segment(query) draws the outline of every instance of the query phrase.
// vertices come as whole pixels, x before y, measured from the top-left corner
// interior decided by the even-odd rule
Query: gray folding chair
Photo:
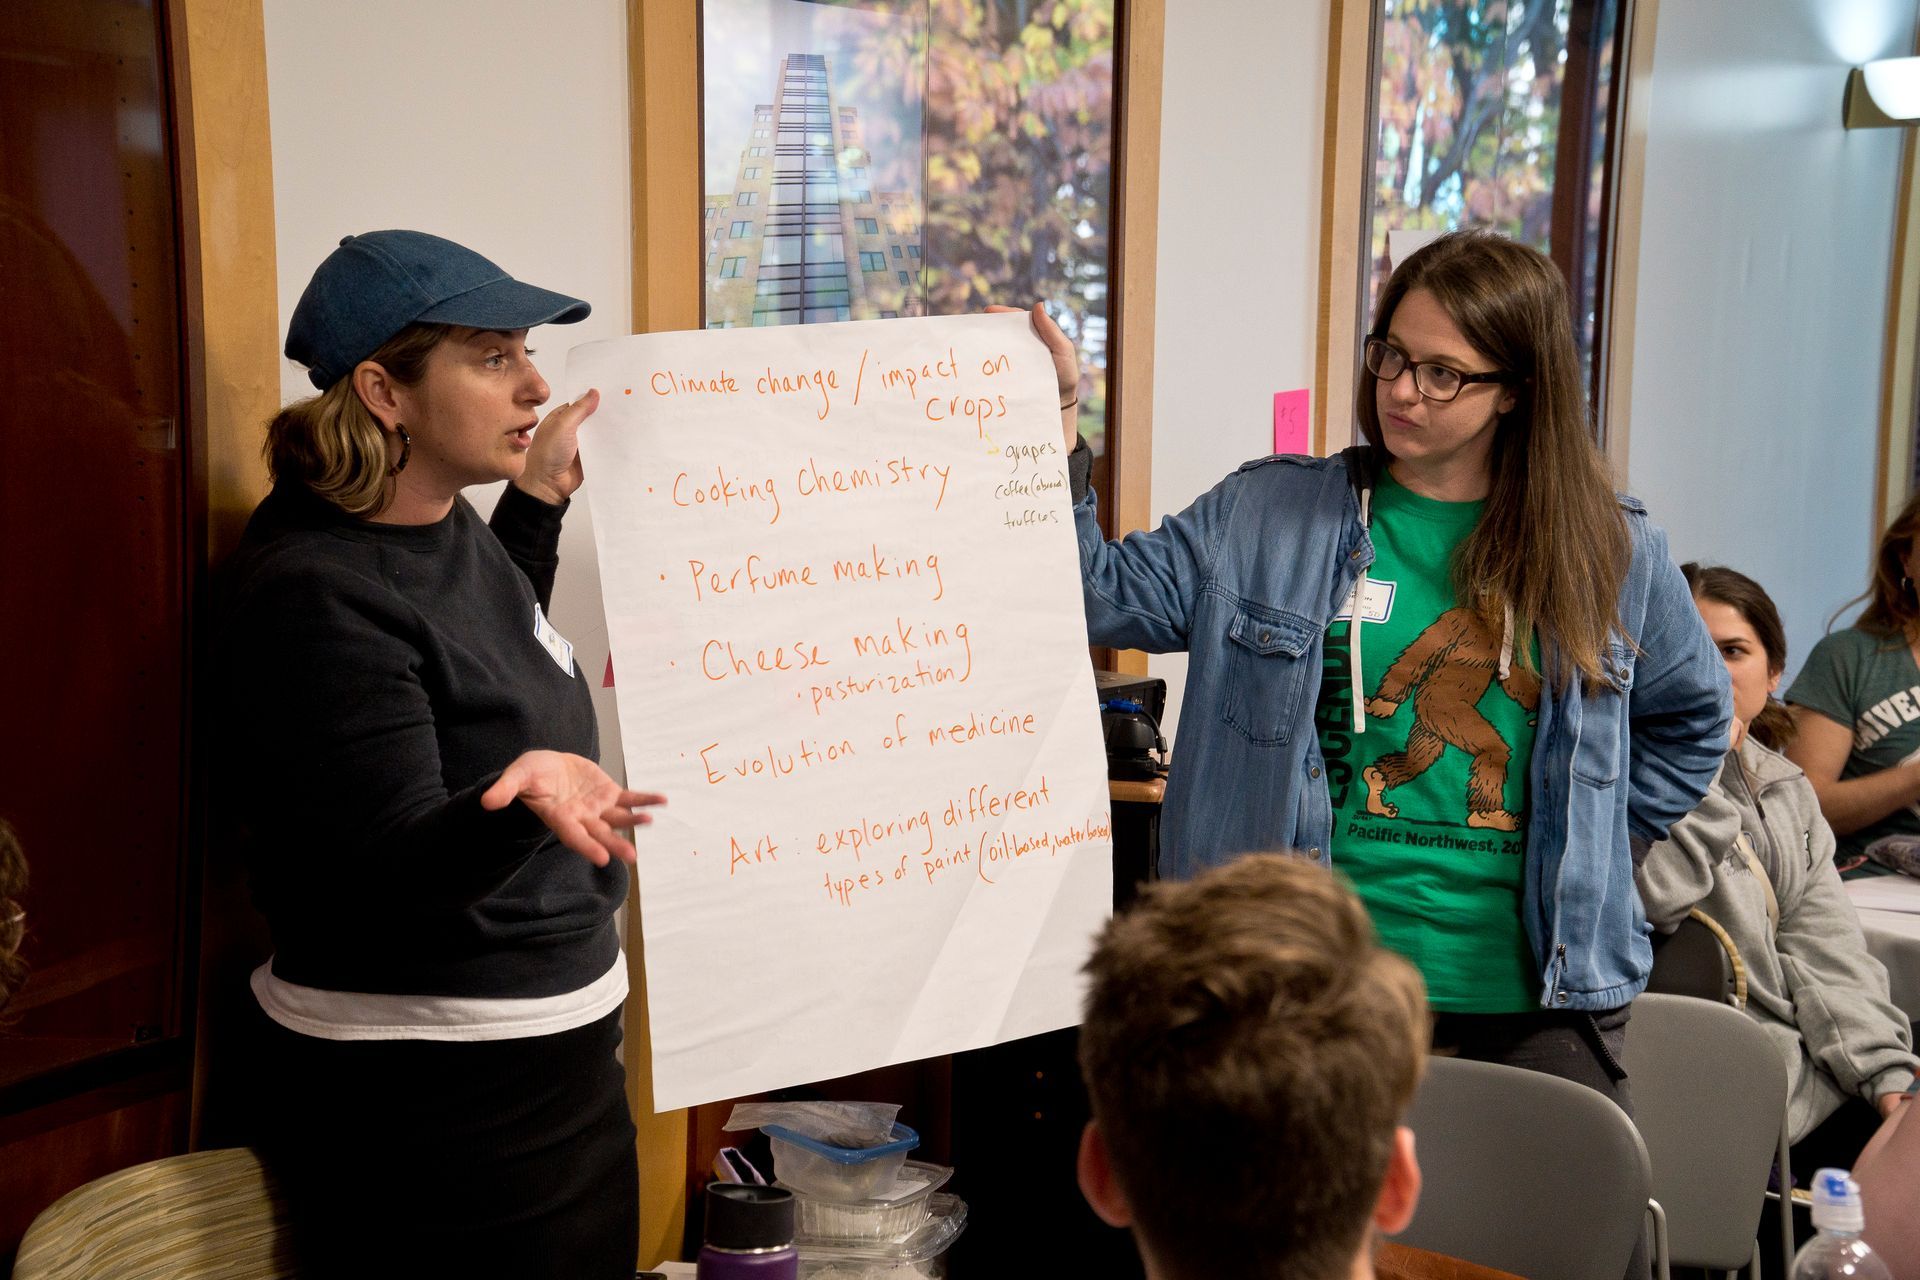
[[[1433,1058],[1409,1116],[1423,1177],[1416,1217],[1396,1241],[1523,1276],[1568,1280],[1620,1280],[1650,1212],[1651,1173],[1647,1151],[1631,1120],[1608,1097],[1569,1080],[1507,1066],[1449,1058]]]
[[[1652,1163],[1654,1196],[1665,1209],[1666,1240],[1655,1239],[1656,1261],[1728,1272],[1751,1266],[1754,1280],[1760,1275],[1757,1235],[1765,1207],[1769,1165],[1787,1166],[1787,1067],[1761,1028],[1745,1014],[1723,1003],[1679,995],[1644,995],[1633,1003],[1625,1054],[1637,1123]],[[1781,1202],[1782,1263],[1790,1263],[1792,1249],[1791,1214]]]

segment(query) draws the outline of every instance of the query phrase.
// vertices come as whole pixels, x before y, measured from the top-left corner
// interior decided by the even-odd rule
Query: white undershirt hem
[[[573,991],[547,997],[495,998],[365,993],[318,989],[288,982],[273,975],[271,958],[251,974],[251,987],[261,1008],[276,1023],[299,1034],[330,1040],[386,1040],[481,1041],[529,1038],[554,1034],[592,1023],[619,1006],[629,992],[625,954],[617,953],[613,965],[594,982]]]

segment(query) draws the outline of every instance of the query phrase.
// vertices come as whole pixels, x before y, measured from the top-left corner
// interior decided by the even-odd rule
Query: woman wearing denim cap
[[[314,274],[291,319],[286,354],[307,366],[320,395],[284,407],[267,430],[273,490],[254,513],[227,573],[219,647],[225,697],[222,736],[256,897],[273,931],[274,957],[251,980],[266,1021],[259,1145],[282,1182],[308,1274],[631,1275],[638,1231],[634,1131],[616,1058],[627,975],[612,917],[627,895],[628,832],[661,797],[624,788],[600,769],[589,686],[548,615],[563,510],[583,479],[575,434],[597,405],[596,391],[539,417],[550,390],[530,360],[529,328],[584,319],[588,304],[519,282],[470,249],[415,231],[381,231],[345,238]],[[461,494],[469,485],[509,481],[486,523]]]
[[[1538,252],[1487,232],[1446,235],[1402,262],[1384,289],[1367,343],[1356,407],[1365,442],[1330,458],[1276,456],[1248,463],[1157,529],[1108,542],[1100,533],[1071,407],[1079,376],[1072,346],[1037,310],[1034,323],[1056,358],[1090,636],[1094,644],[1190,654],[1186,692],[1161,828],[1164,873],[1184,877],[1248,851],[1294,846],[1351,878],[1386,943],[1420,967],[1436,1014],[1436,1049],[1551,1072],[1629,1102],[1620,1057],[1629,1002],[1645,985],[1652,953],[1632,882],[1633,859],[1700,801],[1725,754],[1729,719],[1726,674],[1660,534],[1635,500],[1616,497],[1592,439],[1565,289],[1556,268]]]

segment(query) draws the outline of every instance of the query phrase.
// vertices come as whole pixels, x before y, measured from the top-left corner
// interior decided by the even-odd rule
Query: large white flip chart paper
[[[666,1110],[998,1042],[1077,1023],[1081,965],[1112,900],[1109,804],[1051,361],[1021,314],[641,335],[574,348],[568,382],[601,389],[601,407],[582,431],[629,780],[670,797],[637,842],[656,1106]]]

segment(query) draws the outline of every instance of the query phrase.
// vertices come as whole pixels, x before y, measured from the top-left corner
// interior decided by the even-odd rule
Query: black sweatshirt
[[[480,997],[545,997],[577,990],[605,974],[619,954],[611,917],[626,896],[627,870],[618,861],[598,869],[567,849],[520,803],[484,812],[478,799],[517,755],[540,747],[598,759],[596,720],[582,671],[564,672],[535,636],[535,609],[550,602],[563,507],[550,506],[508,485],[487,527],[463,498],[435,525],[398,527],[355,520],[297,485],[279,485],[256,510],[225,573],[216,675],[221,691],[217,736],[235,789],[214,799],[241,822],[256,899],[272,926],[278,979],[333,991]]]

